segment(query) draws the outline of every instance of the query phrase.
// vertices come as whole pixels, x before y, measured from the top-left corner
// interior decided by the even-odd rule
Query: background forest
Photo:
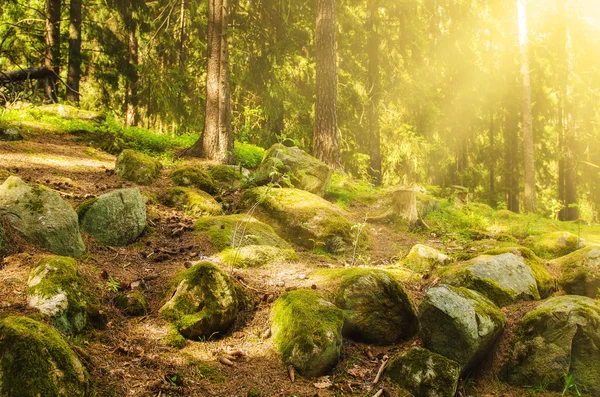
[[[435,186],[448,191],[454,185],[466,186],[477,199],[499,209],[524,210],[523,96],[522,49],[529,59],[533,144],[538,213],[555,218],[595,220],[600,209],[599,164],[599,92],[600,4],[594,0],[531,0],[525,4],[527,27],[521,24],[521,38],[528,37],[528,49],[520,39],[517,1],[499,0],[339,0],[336,8],[338,101],[337,114],[342,168],[353,176],[370,180],[374,174],[370,157],[374,144],[381,147],[382,184]],[[59,101],[76,101],[84,109],[105,111],[116,124],[145,128],[188,147],[203,130],[206,95],[207,47],[207,2],[184,0],[87,1],[3,0],[0,11],[0,71],[12,71],[45,65],[47,2],[60,9],[60,76],[63,83],[57,82]],[[312,153],[316,83],[315,60],[316,2],[281,0],[230,0],[228,24],[232,127],[238,152],[245,142],[265,148],[287,138]],[[0,104],[7,105],[23,101],[43,102],[43,90],[25,90],[23,85],[5,84],[0,92]],[[80,96],[67,92],[70,63],[81,56]],[[72,42],[81,39],[81,55],[72,53]],[[77,20],[81,21],[81,34],[78,38]]]

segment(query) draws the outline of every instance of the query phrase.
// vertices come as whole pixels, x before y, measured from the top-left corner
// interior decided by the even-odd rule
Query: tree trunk
[[[128,27],[128,52],[129,52],[127,93],[126,104],[126,126],[137,126],[138,122],[138,74],[137,67],[139,63],[138,42],[136,33],[137,31],[137,23],[132,16],[129,16]]]
[[[71,0],[70,5],[69,43],[68,77],[67,78],[67,89],[66,100],[78,104],[80,99],[79,88],[81,73],[81,36],[82,14],[82,0]]]
[[[404,189],[395,190],[391,195],[391,207],[381,215],[367,218],[367,222],[384,222],[396,220],[403,220],[408,222],[412,227],[418,220],[416,193],[414,190]]]
[[[336,0],[317,0],[316,33],[316,95],[313,149],[315,157],[335,168],[340,168],[340,153],[338,139],[337,114],[337,73],[336,50],[336,22],[335,18]]]
[[[42,67],[37,67],[20,70],[12,71],[0,72],[0,85],[2,85],[15,82],[38,79],[45,79],[53,75],[51,71],[44,66]]]
[[[565,181],[565,189],[566,221],[578,220],[579,216],[577,188],[577,166],[578,160],[576,140],[576,112],[575,95],[572,83],[572,79],[574,64],[573,57],[572,40],[569,29],[567,24],[565,24],[565,47],[566,63],[567,67],[566,72],[566,95],[567,103],[565,104],[566,116],[566,131],[565,138],[566,142]],[[569,15],[568,2],[564,0],[565,16]]]
[[[507,209],[516,213],[520,212],[519,203],[519,163],[517,160],[519,148],[518,131],[518,126],[519,120],[517,110],[510,100],[508,100],[507,111],[505,117],[504,133],[505,169],[505,185]]]
[[[531,105],[531,87],[530,83],[529,50],[527,20],[526,4],[524,0],[517,0],[518,6],[519,32],[520,51],[522,60],[521,65],[522,87],[522,117],[523,139],[524,167],[524,210],[528,213],[536,213],[536,208],[535,170],[534,155],[534,146]]]
[[[44,66],[53,73],[46,79],[45,86],[45,101],[54,103],[58,102],[58,88],[57,84],[60,73],[60,29],[61,7],[61,0],[46,0],[46,35],[45,40],[46,46]]]
[[[489,121],[489,141],[490,145],[489,166],[489,174],[490,192],[491,204],[495,206],[495,166],[496,160],[495,149],[495,131],[494,114],[492,110],[490,110]]]
[[[369,107],[368,117],[369,131],[369,140],[370,168],[372,183],[376,186],[380,186],[382,181],[381,146],[379,116],[379,108],[381,95],[381,91],[379,75],[379,48],[380,40],[377,29],[378,27],[378,15],[379,9],[378,4],[378,0],[369,0],[368,11],[367,28],[369,36],[367,41],[368,61],[368,73]]]
[[[229,78],[228,45],[227,29],[228,25],[228,0],[209,0],[208,7],[208,57],[206,91],[206,107],[204,128],[202,136],[191,148],[187,149],[185,153],[192,156],[202,157],[224,163],[230,163],[233,159],[233,136],[231,128],[230,93]]]

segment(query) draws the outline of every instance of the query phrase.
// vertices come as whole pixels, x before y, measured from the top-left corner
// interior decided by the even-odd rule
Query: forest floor
[[[382,388],[389,397],[410,395],[383,379],[376,385],[371,384],[383,360],[420,343],[418,338],[397,345],[385,347],[369,346],[345,339],[340,362],[329,378],[307,380],[297,377],[293,384],[273,343],[266,335],[272,303],[283,291],[298,288],[325,288],[326,284],[315,271],[325,268],[344,268],[346,261],[297,248],[300,259],[296,262],[248,269],[222,268],[239,281],[248,298],[232,330],[221,338],[188,343],[182,350],[170,347],[164,342],[170,327],[157,313],[164,301],[165,287],[171,278],[194,262],[214,254],[212,245],[192,229],[192,219],[182,211],[166,207],[153,200],[148,201],[149,226],[138,242],[126,247],[115,248],[100,246],[84,235],[88,252],[80,261],[80,269],[101,301],[101,307],[108,321],[105,328],[93,330],[70,340],[80,354],[92,377],[96,396],[370,396]],[[90,146],[75,135],[57,134],[42,125],[27,125],[26,140],[17,142],[0,142],[0,184],[8,175],[17,175],[29,183],[42,184],[53,189],[75,207],[87,198],[132,185],[113,173],[115,157]],[[503,309],[510,320],[499,347],[478,372],[460,381],[458,396],[557,396],[562,394],[538,390],[513,388],[498,380],[502,365],[507,359],[516,325],[522,316],[538,303],[530,302]],[[26,285],[30,270],[46,252],[20,241],[21,252],[5,259],[0,269],[0,315],[16,314],[35,315],[27,306]],[[392,266],[413,244],[420,242],[444,249],[460,243],[431,232],[407,233],[388,223],[370,226],[373,249],[360,259],[374,266]],[[147,315],[140,317],[127,317],[114,307],[113,301],[119,290],[127,290],[138,283],[142,285],[149,303]],[[403,284],[418,306],[427,289],[435,280],[410,277]],[[139,188],[149,197],[155,197],[172,184],[165,171],[153,186]],[[348,204],[354,222],[362,222],[367,211],[373,211],[372,206],[356,202]],[[233,366],[222,365],[217,358],[223,353],[239,355]],[[234,212],[237,191],[226,195]],[[199,160],[178,160],[169,166],[181,165]]]

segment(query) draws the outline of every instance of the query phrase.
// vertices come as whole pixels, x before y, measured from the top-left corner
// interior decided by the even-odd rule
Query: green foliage
[[[247,143],[235,142],[235,152],[236,158],[240,165],[246,168],[255,168],[259,166],[263,159],[265,153],[264,149],[258,146]]]

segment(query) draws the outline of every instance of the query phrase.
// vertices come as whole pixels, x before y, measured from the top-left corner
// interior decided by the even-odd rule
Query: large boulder
[[[550,259],[560,257],[585,247],[585,240],[572,233],[559,231],[545,234],[538,236],[531,236],[524,240],[524,245],[531,249],[539,256],[546,259]]]
[[[150,185],[156,181],[160,173],[162,166],[160,162],[152,157],[129,149],[127,149],[122,151],[116,160],[115,171],[116,174],[125,179],[136,183],[140,185]]]
[[[84,283],[79,274],[76,261],[72,258],[56,256],[48,256],[43,258],[31,272],[28,279],[28,305],[38,310],[44,315],[50,318],[52,324],[63,333],[74,334],[81,332],[87,324],[87,318],[88,298],[83,288]]]
[[[445,357],[422,348],[415,347],[393,359],[387,367],[385,373],[388,379],[411,393],[415,397],[454,397],[456,391],[461,370],[460,365],[454,361],[450,360]]]
[[[600,297],[600,248],[596,247],[587,247],[555,260],[555,263],[561,274],[559,282],[560,286],[569,294],[587,296],[593,298]]]
[[[418,332],[418,321],[415,309],[411,300],[401,285],[385,271],[369,269],[350,269],[341,274],[341,285],[335,297],[334,304],[345,312],[344,335],[369,343],[380,345],[390,345],[402,340],[409,339]]]
[[[420,273],[425,273],[430,272],[436,268],[451,263],[451,258],[434,248],[421,244],[416,244],[411,249],[407,255],[402,259],[402,264],[413,271]]]
[[[146,225],[146,199],[140,192],[138,188],[127,188],[113,191],[82,203],[77,210],[82,230],[90,234],[98,242],[108,245],[123,246],[134,242],[142,233]]]
[[[348,220],[349,214],[333,204],[314,194],[299,189],[259,187],[245,191],[244,198],[246,205],[251,206],[258,203],[260,211],[257,216],[261,216],[270,224],[275,226],[277,231],[299,245],[308,249],[322,249],[333,254],[339,254],[366,247],[369,243],[369,232],[358,224],[354,224]]]
[[[54,254],[72,256],[81,256],[85,251],[85,246],[80,235],[77,215],[71,206],[56,193],[40,185],[30,186],[17,177],[11,175],[0,187],[0,209],[9,225],[29,242],[49,250]]]
[[[263,160],[256,172],[254,182],[258,185],[264,185],[271,182],[276,183],[282,183],[289,180],[291,187],[307,191],[314,194],[322,197],[325,193],[333,172],[333,169],[317,159],[309,155],[301,149],[297,147],[287,147],[281,144],[275,144],[266,152]]]
[[[63,397],[81,397],[88,396],[89,391],[88,374],[77,356],[56,330],[49,326],[25,317],[9,316],[0,320],[0,395],[10,397],[40,397],[44,396]]]
[[[420,332],[424,347],[459,363],[464,373],[475,367],[489,352],[502,332],[506,321],[505,315],[490,301],[479,293],[463,288],[443,285],[429,289],[419,308]]]
[[[218,189],[216,183],[210,174],[205,169],[197,167],[183,167],[175,170],[171,173],[170,177],[175,185],[185,187],[191,187],[199,189],[211,194],[216,194]]]
[[[242,168],[234,165],[216,165],[209,170],[210,175],[217,184],[222,188],[227,190],[236,189],[242,185],[242,181],[244,177],[243,170]],[[249,173],[246,169],[245,171]]]
[[[238,267],[254,267],[266,264],[297,259],[296,253],[288,243],[276,234],[270,226],[251,216],[240,214],[235,215],[204,217],[195,222],[195,231],[206,234],[214,246],[219,252],[218,256],[224,263]]]
[[[201,262],[178,274],[170,284],[169,293],[170,298],[160,310],[161,315],[172,322],[181,335],[190,340],[196,340],[226,333],[235,320],[238,308],[238,298],[235,284],[225,273],[209,262]]]
[[[520,386],[533,387],[541,386],[551,390],[562,391],[568,378],[572,378],[572,384],[576,385],[580,392],[595,396],[600,395],[600,302],[586,297],[568,295],[551,298],[526,315],[522,320],[517,330],[517,339],[507,367],[507,379],[509,383]]]
[[[521,257],[510,252],[495,256],[481,256],[462,264],[444,268],[440,273],[442,283],[459,287],[464,287],[479,292],[500,307],[508,306],[518,301],[535,300],[540,298],[534,273]]]
[[[281,295],[274,304],[272,315],[272,333],[274,342],[281,353],[285,364],[292,365],[298,373],[307,378],[311,378],[324,375],[336,365],[340,356],[342,341],[342,329],[344,321],[344,313],[329,302],[321,298],[319,294],[311,290],[295,290]]]
[[[222,215],[223,210],[217,201],[209,194],[201,190],[192,188],[177,187],[167,189],[161,196],[160,201],[165,205],[178,208],[186,211],[189,215],[196,216]]]

